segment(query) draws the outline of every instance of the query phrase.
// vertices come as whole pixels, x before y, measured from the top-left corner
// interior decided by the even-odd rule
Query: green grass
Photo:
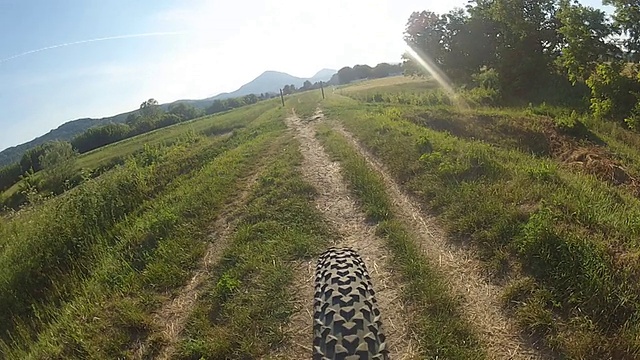
[[[81,155],[76,163],[78,168],[96,169],[114,162],[121,161],[128,156],[140,151],[146,146],[169,145],[191,134],[203,134],[207,136],[211,136],[227,134],[235,130],[246,127],[249,123],[266,110],[273,108],[276,104],[272,101],[262,102],[233,111],[204,117],[159,129],[117,142]]]
[[[186,281],[203,253],[207,236],[207,226],[219,213],[225,203],[237,193],[242,182],[238,180],[259,164],[284,129],[282,109],[272,109],[265,112],[221,144],[202,136],[190,142],[178,142],[171,146],[149,148],[126,164],[36,207],[20,212],[0,226],[0,297],[2,337],[0,351],[5,358],[113,358],[130,356],[134,343],[140,339],[159,337],[157,330],[151,321],[151,313]]]
[[[413,330],[418,334],[424,358],[468,359],[482,359],[485,355],[481,346],[471,328],[462,315],[460,302],[449,294],[445,279],[421,255],[405,224],[395,216],[391,200],[385,189],[385,185],[379,174],[368,166],[365,160],[355,151],[344,137],[324,125],[319,131],[319,136],[331,156],[342,163],[342,172],[350,187],[369,219],[378,224],[377,234],[387,240],[387,245],[393,252],[392,266],[399,271],[408,285],[404,294],[417,316],[410,320]]]
[[[303,181],[297,168],[301,162],[298,143],[289,138],[259,180],[246,207],[239,214],[239,223],[233,235],[232,245],[225,253],[222,261],[212,273],[213,279],[205,289],[205,293],[191,317],[186,330],[186,336],[180,344],[179,358],[188,359],[210,358],[215,359],[235,358],[240,359],[260,358],[285,342],[283,327],[293,310],[291,288],[293,260],[306,259],[319,253],[326,245],[331,236],[321,216],[313,206],[312,201],[315,195],[315,189]]]
[[[291,109],[295,109],[296,115],[302,119],[311,117],[315,112],[317,108],[317,104],[322,101],[322,94],[320,89],[317,89],[291,95],[285,97],[285,104],[287,108]],[[327,95],[332,91],[328,88],[325,88],[325,95]]]
[[[276,106],[275,100],[271,100],[244,107],[237,110],[204,117],[152,131],[102,147],[78,156],[75,163],[77,173],[83,172],[91,177],[95,177],[116,166],[124,163],[128,157],[142,153],[146,147],[170,146],[175,143],[187,141],[191,138],[196,138],[202,135],[210,137],[223,137],[230,136],[233,132],[244,128],[264,112]],[[0,204],[4,203],[19,191],[23,182],[21,180],[0,194]],[[36,180],[41,178],[41,173],[35,173]]]
[[[343,97],[336,94],[324,102],[325,114],[340,121],[373,153],[380,159],[400,183],[443,220],[453,238],[468,239],[477,250],[488,274],[511,283],[505,291],[505,304],[526,330],[558,353],[571,358],[637,358],[640,354],[639,334],[640,288],[636,279],[640,268],[638,242],[640,231],[640,201],[626,188],[613,186],[595,177],[565,166],[546,153],[527,150],[512,135],[509,126],[534,131],[540,126],[535,117],[524,114],[522,110],[481,108],[468,111],[386,103],[366,104],[355,100],[357,96]],[[638,141],[638,135],[625,132],[624,138],[604,126],[594,127],[583,121],[591,133],[630,145]],[[626,144],[628,166],[637,166],[638,150]],[[478,122],[467,124],[465,119],[482,119],[488,116],[493,124],[486,126]],[[452,114],[451,118],[431,116],[436,112]],[[445,126],[439,128],[432,125],[435,119]],[[419,120],[414,116],[421,111],[423,115]]]

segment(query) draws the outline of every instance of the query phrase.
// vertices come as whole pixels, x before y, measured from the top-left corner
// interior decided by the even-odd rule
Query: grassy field
[[[278,103],[274,100],[243,107],[234,111],[204,117],[149,132],[102,147],[78,156],[74,165],[76,172],[83,172],[90,176],[96,176],[116,166],[124,163],[128,157],[141,153],[147,148],[166,146],[195,137],[202,135],[210,137],[215,136],[228,136],[234,131],[244,128],[254,119],[265,111],[272,108]],[[0,194],[0,200],[14,195],[23,185],[22,181],[15,184]],[[38,173],[34,176],[39,177]]]
[[[24,210],[5,222],[0,229],[0,305],[2,309],[0,353],[6,358],[112,358],[132,356],[133,344],[161,331],[152,327],[151,315],[155,309],[188,279],[203,253],[207,237],[207,226],[218,214],[225,203],[239,191],[239,179],[257,165],[282,133],[284,110],[273,107],[248,116],[247,127],[222,141],[199,136],[158,148],[149,148],[111,171],[37,207]]]
[[[287,343],[282,328],[293,311],[291,287],[293,261],[318,255],[334,235],[330,233],[320,215],[311,202],[316,190],[302,180],[297,169],[301,159],[297,143],[289,137],[277,156],[259,179],[246,206],[238,215],[240,220],[233,235],[232,244],[213,273],[214,280],[205,289],[205,295],[190,318],[186,331],[186,335],[180,345],[179,358],[190,359],[208,358],[213,359],[252,359],[265,357],[272,348]]]
[[[411,80],[404,94],[402,85],[381,83],[362,85],[344,89],[323,103],[326,115],[342,122],[367,148],[381,160],[400,183],[443,220],[453,238],[469,241],[478,250],[488,276],[505,285],[504,306],[515,316],[528,334],[540,340],[558,354],[572,358],[637,358],[640,354],[640,329],[637,319],[640,314],[640,290],[636,280],[639,268],[637,240],[640,210],[636,187],[640,136],[612,123],[601,123],[558,109],[533,108],[519,109],[498,109],[492,108],[456,109],[447,101],[437,102],[440,92],[430,95],[426,89],[418,96],[429,101],[414,101],[416,84]]]
[[[222,257],[207,273],[193,308],[186,312],[186,327],[176,340],[175,357],[186,359],[215,358],[245,359],[268,358],[274,351],[291,345],[284,329],[294,309],[291,289],[296,264],[317,256],[336,236],[314,205],[316,190],[302,179],[300,144],[287,132],[284,120],[294,110],[299,117],[312,118],[320,106],[329,119],[340,122],[422,206],[437,216],[454,242],[468,243],[478,256],[484,276],[502,288],[503,310],[519,323],[524,333],[559,358],[603,358],[632,359],[640,357],[640,286],[636,280],[640,270],[640,200],[640,136],[617,125],[544,105],[513,109],[484,107],[469,94],[471,107],[456,107],[433,81],[393,77],[327,90],[323,101],[318,90],[286,97],[285,109],[274,100],[144,134],[79,156],[75,169],[95,172],[75,188],[40,200],[0,219],[0,358],[149,358],[157,356],[169,341],[154,314],[181,294],[199,268],[207,248],[219,245],[212,224],[231,215],[229,245],[221,249]],[[318,136],[329,154],[340,163],[343,177],[366,216],[392,253],[392,265],[406,285],[403,295],[416,316],[408,320],[424,358],[479,359],[491,356],[464,316],[463,302],[447,290],[447,279],[422,255],[409,226],[403,222],[383,180],[340,133],[322,124]],[[246,204],[236,201],[246,195]]]

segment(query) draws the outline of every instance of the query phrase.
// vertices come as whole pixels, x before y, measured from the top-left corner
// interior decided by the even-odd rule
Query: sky
[[[403,33],[407,19],[413,11],[429,10],[439,13],[465,5],[467,0],[324,0],[320,1],[284,0],[245,1],[213,0],[55,0],[0,0],[0,150],[31,140],[70,120],[87,117],[101,118],[136,109],[145,99],[154,98],[163,103],[184,99],[199,99],[234,90],[267,70],[283,71],[296,76],[309,77],[322,68],[338,69],[344,66],[399,61],[404,50]],[[584,0],[587,5],[600,6],[600,0]]]

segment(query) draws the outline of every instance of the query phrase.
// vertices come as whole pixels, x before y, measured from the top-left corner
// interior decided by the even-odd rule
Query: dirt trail
[[[548,357],[522,337],[516,324],[503,313],[500,298],[502,288],[487,281],[480,271],[480,264],[472,250],[453,245],[448,241],[444,232],[435,219],[425,213],[414,199],[405,193],[385,169],[382,164],[356,141],[354,137],[337,123],[332,123],[333,128],[345,136],[357,151],[366,159],[367,163],[381,175],[398,214],[411,228],[425,257],[433,264],[437,264],[447,280],[452,293],[462,295],[463,301],[463,310],[468,320],[477,331],[486,347],[488,357],[492,359],[542,359]]]
[[[153,349],[146,350],[152,344],[148,342],[139,344],[133,357],[137,359],[145,359],[149,358],[160,359],[171,359],[174,353],[176,345],[186,324],[187,320],[198,300],[201,285],[208,281],[210,271],[214,265],[218,263],[230,242],[231,236],[235,228],[236,222],[234,216],[239,208],[246,203],[251,192],[252,184],[256,183],[261,173],[260,168],[243,181],[244,190],[227,205],[226,209],[211,226],[212,231],[210,237],[210,241],[198,267],[186,286],[181,290],[179,295],[168,302],[155,313],[153,317],[154,322],[161,330],[162,346],[157,353],[153,353]]]
[[[392,274],[388,262],[390,255],[383,245],[383,241],[374,235],[375,228],[367,223],[364,215],[352,198],[340,171],[340,163],[332,162],[315,136],[316,132],[313,121],[303,121],[294,114],[287,119],[287,124],[301,145],[301,151],[304,157],[302,171],[304,178],[317,189],[319,194],[316,199],[316,205],[337,232],[341,240],[334,246],[351,247],[358,251],[366,263],[370,273],[378,302],[383,318],[383,323],[391,358],[395,360],[418,358],[417,349],[407,326],[407,311],[401,299],[402,287],[396,275]],[[269,358],[286,359],[311,358],[312,331],[313,279],[315,268],[315,260],[312,261],[300,264],[293,283],[296,284],[296,312],[286,330],[292,340],[292,345],[275,354],[271,354]]]

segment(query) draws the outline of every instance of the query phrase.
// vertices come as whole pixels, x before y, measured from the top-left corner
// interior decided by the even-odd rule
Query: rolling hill
[[[270,71],[266,71],[251,81],[232,92],[228,93],[222,93],[205,99],[193,100],[180,100],[170,103],[162,104],[161,106],[165,111],[171,104],[186,103],[198,108],[205,109],[216,99],[224,99],[254,94],[276,92],[285,85],[293,84],[297,87],[302,85],[307,79],[313,83],[319,81],[328,81],[336,71],[329,69],[323,69],[310,78],[302,78],[293,76],[284,72]],[[5,149],[0,152],[0,166],[4,166],[19,160],[22,155],[28,150],[44,143],[57,140],[69,140],[90,128],[111,123],[121,123],[126,121],[127,116],[137,110],[128,112],[109,117],[97,119],[89,118],[76,119],[65,123],[43,135],[25,143]]]

